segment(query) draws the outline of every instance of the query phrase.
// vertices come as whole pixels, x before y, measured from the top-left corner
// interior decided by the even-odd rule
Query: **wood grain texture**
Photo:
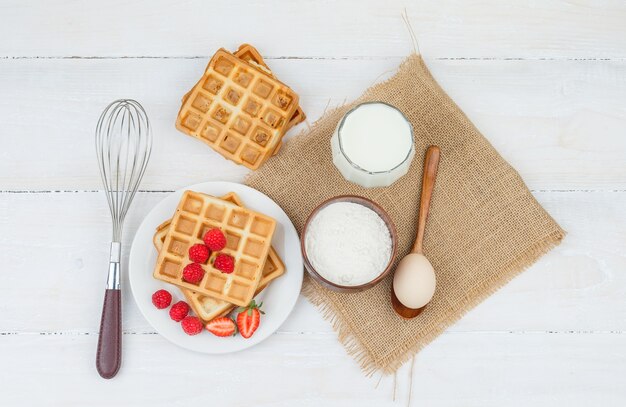
[[[332,334],[303,335],[278,335],[242,353],[223,355],[200,355],[174,346],[158,335],[127,334],[123,337],[125,356],[120,373],[113,379],[106,381],[100,378],[93,367],[95,335],[36,335],[0,336],[0,358],[4,363],[1,372],[3,405],[80,405],[109,406],[113,405],[136,406],[154,405],[183,406],[206,403],[217,406],[266,406],[319,405],[320,400],[328,401],[323,405],[344,406],[353,402],[370,407],[395,405],[392,398],[394,382],[388,378],[376,389],[376,379],[364,377]],[[30,357],[20,360],[11,356],[12,351],[26,354],[37,348],[37,358]],[[24,392],[33,378],[37,377],[38,391]]]
[[[554,406],[625,405],[626,344],[626,109],[626,3],[619,1],[390,0],[273,2],[253,0],[239,2],[169,1],[103,2],[8,0],[0,2],[0,235],[3,281],[0,288],[0,405],[188,405],[206,402],[230,406]],[[357,97],[368,85],[389,75],[413,47],[400,15],[405,6],[426,61],[435,78],[503,156],[518,170],[541,203],[569,233],[561,245],[470,313],[393,376],[365,378],[339,344],[328,322],[302,297],[287,322],[264,343],[244,352],[221,356],[200,356],[173,346],[158,335],[140,315],[128,291],[123,291],[124,361],[119,375],[108,383],[99,378],[93,365],[110,238],[110,221],[95,161],[92,130],[103,107],[114,98],[133,96],[145,105],[154,125],[155,149],[146,177],[126,222],[123,253],[128,254],[130,239],[147,211],[174,189],[206,180],[240,181],[247,172],[173,128],[181,97],[195,83],[212,53],[221,46],[233,48],[245,41],[257,45],[276,74],[299,93],[310,124],[327,109]],[[304,123],[290,133],[290,138],[307,127]]]
[[[429,212],[431,200],[435,185],[438,167],[440,159],[440,149],[436,146],[429,146],[425,154],[423,176],[421,186],[421,192],[417,220],[417,232],[414,244],[412,248],[411,253],[423,254],[423,240]]]
[[[0,60],[0,86],[4,96],[0,101],[2,116],[2,137],[6,141],[0,155],[0,190],[94,190],[102,186],[94,160],[93,131],[102,109],[113,99],[132,96],[144,104],[150,116],[155,138],[153,155],[141,188],[153,190],[169,190],[212,179],[242,179],[247,169],[229,162],[200,142],[177,131],[174,126],[182,95],[195,83],[206,64],[207,60],[147,59],[79,60]],[[626,189],[626,137],[626,108],[626,61],[427,61],[434,76],[496,148],[521,174],[531,189],[546,190]],[[277,75],[299,92],[310,123],[319,117],[325,109],[355,98],[368,86],[393,71],[401,59],[362,61],[346,60],[276,60],[269,63]],[[289,133],[289,138],[307,127],[302,123]],[[7,159],[23,152],[28,152],[22,159]],[[36,126],[31,125],[36,115]]]
[[[469,406],[484,407],[554,405],[581,406],[587,405],[620,406],[626,396],[622,378],[626,372],[626,344],[622,335],[607,333],[570,334],[446,333],[415,358],[412,373],[411,362],[398,371],[397,376],[365,378],[331,334],[279,335],[241,354],[202,357],[171,345],[158,335],[124,335],[126,355],[120,374],[109,382],[101,380],[92,368],[94,335],[27,335],[0,337],[0,357],[4,362],[0,375],[3,391],[2,399],[6,405],[82,405],[107,406],[117,404],[128,406],[152,405],[185,406],[210,401],[213,406],[329,406],[333,407],[356,406],[374,407],[397,406]],[[18,359],[11,355],[15,352],[25,354],[37,348],[37,357]],[[32,387],[32,378],[37,378],[37,391],[23,391]],[[414,383],[409,393],[411,376]]]
[[[53,192],[49,193],[0,193],[0,212],[4,233],[0,235],[5,250],[0,251],[0,263],[10,265],[11,272],[5,273],[0,290],[1,305],[0,324],[2,331],[18,333],[54,332],[93,333],[97,330],[109,256],[110,222],[107,204],[102,192]],[[501,331],[505,332],[550,331],[614,331],[626,333],[626,309],[623,305],[626,294],[626,210],[626,192],[541,192],[534,195],[567,231],[568,235],[562,244],[452,327],[450,331]],[[127,217],[123,241],[123,254],[128,256],[131,239],[145,214],[168,194],[161,192],[139,192]],[[331,328],[305,300],[298,302],[295,315],[281,328],[281,332],[331,332]],[[124,327],[126,332],[152,332],[134,305],[130,291],[124,290]],[[24,289],[39,301],[22,301]],[[24,275],[33,275],[32,279],[24,280]],[[122,286],[128,288],[128,281],[124,280]]]
[[[309,58],[381,57],[406,55],[412,46],[400,15],[406,7],[425,57],[435,58],[626,58],[626,3],[618,1],[563,1],[555,0],[506,2],[495,0],[412,1],[408,0],[322,1],[299,0],[268,5],[265,0],[249,0],[245,2],[209,2],[198,0],[172,3],[164,0],[102,3],[88,6],[78,1],[58,0],[44,2],[4,0],[0,9],[3,19],[0,29],[0,38],[9,38],[0,44],[0,55],[12,57],[33,56],[173,56],[208,56],[221,46],[232,47],[252,39],[265,56]]]

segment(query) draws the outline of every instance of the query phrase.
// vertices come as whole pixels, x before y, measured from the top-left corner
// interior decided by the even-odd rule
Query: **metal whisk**
[[[98,373],[104,378],[112,378],[118,372],[121,362],[121,293],[120,289],[121,271],[121,242],[124,219],[136,193],[150,157],[152,145],[152,136],[149,122],[146,112],[138,102],[128,99],[121,99],[113,102],[105,108],[96,126],[95,135],[96,151],[101,175],[112,218],[113,229],[108,275],[101,320],[96,362]]]

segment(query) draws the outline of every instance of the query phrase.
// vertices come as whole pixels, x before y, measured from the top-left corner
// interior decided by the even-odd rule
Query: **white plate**
[[[274,333],[286,319],[294,307],[301,290],[303,275],[303,265],[298,234],[289,218],[277,204],[264,194],[244,185],[227,182],[208,182],[190,186],[173,193],[156,205],[143,221],[134,237],[129,260],[129,276],[132,292],[140,311],[157,332],[175,344],[194,351],[213,354],[235,352],[255,345]],[[240,336],[222,338],[213,336],[206,330],[195,336],[188,336],[183,332],[180,324],[170,319],[168,309],[160,310],[155,308],[151,301],[151,295],[159,289],[167,289],[173,296],[173,303],[184,298],[177,287],[153,278],[153,270],[158,256],[152,241],[156,227],[172,216],[185,189],[220,196],[233,191],[239,196],[246,207],[273,217],[278,223],[271,243],[287,267],[285,274],[274,281],[256,297],[257,301],[263,301],[263,309],[266,315],[262,315],[260,326],[252,337],[245,339]]]

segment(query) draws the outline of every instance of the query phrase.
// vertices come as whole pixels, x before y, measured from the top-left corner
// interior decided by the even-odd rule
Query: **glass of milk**
[[[412,125],[401,111],[389,104],[382,102],[367,102],[358,105],[346,113],[337,126],[331,140],[331,144],[334,164],[346,180],[350,181],[367,188],[388,186],[407,173],[415,153]]]

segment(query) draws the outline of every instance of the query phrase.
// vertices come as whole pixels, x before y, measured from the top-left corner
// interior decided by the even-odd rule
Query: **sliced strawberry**
[[[234,322],[231,318],[225,317],[220,317],[212,320],[206,324],[206,329],[213,334],[219,337],[233,336],[237,330]]]
[[[251,337],[260,325],[260,315],[265,313],[259,309],[262,305],[262,303],[257,305],[253,299],[247,307],[239,308],[239,312],[236,319],[238,329],[242,337],[247,338]]]

